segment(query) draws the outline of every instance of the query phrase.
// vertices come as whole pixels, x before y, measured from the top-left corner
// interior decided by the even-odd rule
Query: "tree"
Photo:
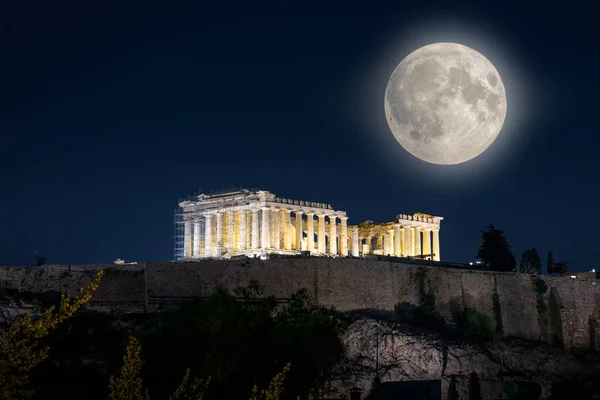
[[[527,249],[523,252],[517,273],[518,272],[522,273],[535,274],[541,274],[541,260],[537,251],[535,247],[530,249]]]
[[[78,296],[72,298],[62,292],[58,307],[52,306],[45,310],[39,318],[34,318],[30,312],[14,321],[7,327],[0,332],[0,399],[27,399],[33,397],[34,391],[29,386],[29,375],[32,370],[48,357],[49,348],[40,344],[49,334],[58,325],[69,318],[83,306],[91,300],[93,292],[97,290],[103,274],[101,269],[86,288],[80,288]]]
[[[477,253],[477,257],[487,269],[494,271],[504,271],[506,272],[515,271],[516,265],[516,261],[514,256],[510,250],[510,246],[507,241],[503,230],[497,229],[490,223],[487,230],[481,232],[481,243]]]
[[[568,271],[568,262],[564,261],[566,262],[555,263],[552,268],[554,273],[564,274],[565,273]]]
[[[111,400],[150,400],[148,388],[144,389],[143,380],[141,374],[142,366],[142,362],[140,354],[141,350],[139,339],[130,336],[119,377],[110,376],[109,385],[109,396]],[[209,377],[206,381],[196,378],[192,381],[190,381],[191,370],[188,368],[181,383],[173,394],[169,396],[169,400],[203,400],[211,378]]]
[[[119,377],[111,376],[109,382],[110,400],[150,400],[148,389],[144,389],[143,380],[141,374],[142,361],[140,356],[141,348],[139,340],[133,337],[130,337],[123,360],[123,364]],[[203,400],[211,380],[210,376],[207,380],[196,378],[192,381],[190,380],[191,370],[188,368],[181,383],[174,393],[169,396],[169,400]],[[250,400],[280,400],[284,391],[284,381],[289,372],[291,364],[287,363],[282,370],[273,377],[270,381],[267,389],[259,390],[256,384],[252,387]],[[313,400],[312,395],[307,395],[306,400]],[[300,396],[296,398],[300,400]]]
[[[554,262],[553,259],[553,255],[551,251],[548,252],[547,265],[547,270],[548,274],[552,274],[554,272],[553,269]]]
[[[478,375],[473,371],[470,377],[469,382],[469,400],[482,400],[481,390]]]
[[[459,394],[456,387],[456,379],[455,375],[452,375],[451,378],[449,385],[446,399],[449,400],[458,400],[459,398]]]
[[[110,396],[110,400],[148,400],[149,396],[148,391],[143,389],[142,379],[140,374],[141,370],[140,347],[138,339],[131,337],[126,349],[126,353],[123,359],[123,364],[119,377],[110,376],[109,384]]]
[[[159,327],[146,333],[141,337],[144,353],[143,375],[153,398],[165,398],[170,394],[167,390],[180,382],[186,367],[190,367],[198,377],[212,376],[212,381],[206,396],[210,398],[248,398],[248,392],[255,384],[259,387],[267,387],[272,377],[282,370],[288,362],[292,365],[285,383],[285,398],[305,397],[314,387],[321,387],[344,353],[344,347],[339,335],[347,324],[345,317],[339,312],[321,307],[311,307],[306,290],[302,290],[292,295],[287,304],[278,305],[273,298],[262,298],[263,287],[254,282],[247,287],[230,293],[224,290],[218,290],[208,298],[192,300],[183,304],[179,310],[164,316]]]

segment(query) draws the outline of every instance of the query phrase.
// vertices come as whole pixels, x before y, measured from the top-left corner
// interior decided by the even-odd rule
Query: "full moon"
[[[416,157],[430,163],[443,165],[458,164],[471,160],[482,153],[494,142],[501,130],[506,116],[507,103],[504,85],[498,72],[491,62],[478,52],[464,45],[453,43],[435,43],[417,49],[404,58],[392,73],[387,85],[385,95],[385,111],[388,124],[395,138],[403,148]]]

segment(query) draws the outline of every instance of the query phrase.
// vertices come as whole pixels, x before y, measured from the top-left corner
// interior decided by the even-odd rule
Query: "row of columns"
[[[383,242],[381,248],[384,255],[388,255],[400,257],[406,257],[433,254],[432,259],[436,261],[440,261],[439,229],[434,229],[417,226],[403,226],[396,224],[383,235],[376,235],[378,240]],[[360,244],[364,238],[370,248],[372,236],[366,236],[360,239]]]
[[[315,253],[348,256],[347,217],[266,207],[252,210],[250,219],[247,210],[218,212],[203,214],[205,220],[185,221],[184,236],[184,257],[211,256],[220,256],[225,249],[232,251],[241,251],[262,249],[289,250],[305,250]],[[307,238],[303,247],[303,213],[307,216],[306,230]],[[318,232],[315,232],[314,219],[315,214],[318,219]],[[329,229],[327,233],[325,217],[330,218]],[[295,213],[295,226],[292,226],[291,213]],[[326,248],[326,236],[329,236],[329,249]],[[224,214],[228,215],[226,228],[224,222]],[[201,249],[201,238],[203,234],[204,249]],[[337,222],[340,218],[340,229],[338,235]],[[239,224],[236,224],[235,216],[239,216]],[[316,249],[314,238],[317,233],[317,244]],[[217,237],[213,239],[213,230]],[[252,221],[248,227],[248,219]],[[338,250],[338,237],[340,242]],[[227,237],[227,243],[223,242]]]
[[[221,256],[226,249],[231,252],[262,249],[308,251],[312,253],[359,257],[363,252],[363,239],[368,246],[366,252],[373,252],[370,248],[372,236],[359,237],[358,227],[352,227],[349,232],[347,225],[347,217],[264,207],[259,210],[251,210],[251,217],[246,210],[240,211],[239,225],[235,224],[235,211],[211,213],[204,214],[204,221],[194,221],[192,231],[192,221],[185,221],[184,257]],[[396,223],[385,235],[377,235],[378,245],[385,255],[402,257],[434,254],[431,259],[440,261],[439,229],[424,228],[417,226],[402,226]],[[303,213],[307,216],[306,228],[307,240],[303,241]],[[315,233],[314,216],[318,217],[318,231]],[[201,250],[201,235],[203,229],[205,247]],[[224,213],[229,214],[226,230],[224,224]],[[291,212],[296,213],[295,226],[292,225]],[[330,217],[329,232],[324,217]],[[327,235],[329,239],[329,249],[326,245]],[[223,242],[227,230],[227,243]],[[213,229],[217,235],[213,241]],[[339,232],[337,222],[338,217],[340,221]],[[316,248],[314,238],[316,233],[317,237]]]

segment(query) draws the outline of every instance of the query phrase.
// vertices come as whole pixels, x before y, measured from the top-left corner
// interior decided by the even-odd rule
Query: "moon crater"
[[[458,164],[477,157],[491,145],[501,131],[506,114],[507,106],[505,89],[498,71],[484,56],[469,47],[454,43],[436,43],[418,49],[403,59],[393,72],[388,82],[385,95],[385,110],[388,124],[394,136],[401,146],[415,156],[425,161],[436,164]]]

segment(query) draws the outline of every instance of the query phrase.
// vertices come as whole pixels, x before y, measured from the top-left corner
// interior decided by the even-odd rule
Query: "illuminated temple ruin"
[[[335,210],[330,204],[280,198],[267,191],[242,189],[212,194],[201,194],[185,201],[181,201],[175,215],[176,234],[175,247],[175,260],[205,258],[228,258],[236,256],[266,257],[270,254],[295,255],[305,252],[318,256],[360,257],[371,254],[418,258],[440,261],[439,235],[440,223],[443,218],[419,213],[413,215],[399,214],[394,221],[383,223],[364,222],[357,225],[347,225],[348,218],[345,211]]]

